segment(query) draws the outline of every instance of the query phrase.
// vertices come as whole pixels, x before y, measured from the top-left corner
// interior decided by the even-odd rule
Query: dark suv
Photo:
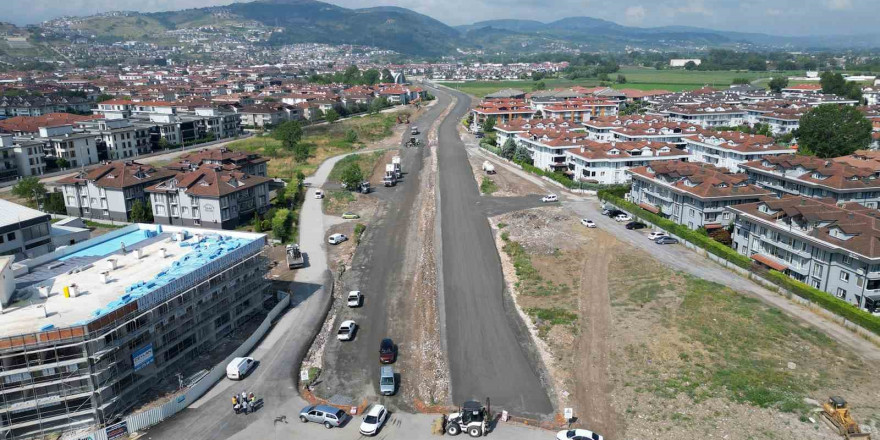
[[[386,364],[395,362],[396,358],[396,348],[393,342],[390,338],[386,338],[381,341],[379,351],[379,358],[381,363]]]
[[[626,229],[633,230],[642,229],[647,227],[647,225],[643,223],[634,221],[625,225]]]

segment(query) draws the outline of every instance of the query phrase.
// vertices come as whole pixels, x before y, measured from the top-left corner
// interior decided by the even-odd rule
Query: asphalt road
[[[402,331],[395,331],[393,324],[399,304],[405,300],[405,281],[408,267],[405,261],[406,239],[415,211],[415,203],[418,193],[423,160],[429,152],[425,136],[430,127],[449,104],[450,99],[443,97],[412,123],[420,128],[421,147],[401,149],[403,179],[392,187],[378,186],[372,195],[381,199],[386,204],[383,216],[370,224],[348,270],[343,275],[344,291],[361,290],[364,296],[362,308],[348,308],[343,302],[334,306],[338,312],[333,328],[337,328],[342,321],[352,319],[359,325],[354,340],[345,342],[330,338],[324,350],[324,370],[314,390],[320,397],[333,398],[334,402],[352,402],[363,397],[376,398],[392,410],[411,409],[411,404],[398,395],[387,397],[380,396],[378,390],[379,367],[378,352],[380,341],[390,336],[400,348],[406,345],[408,335]],[[394,366],[401,388],[409,386],[406,371],[401,371],[399,362]],[[411,137],[407,129],[401,136],[401,143]],[[399,358],[407,357],[406,350],[400,349]]]
[[[553,409],[535,363],[535,357],[530,353],[531,341],[506,301],[501,264],[483,205],[492,206],[494,214],[506,210],[495,201],[481,197],[475,184],[465,148],[458,134],[457,126],[469,108],[470,96],[444,89],[434,93],[442,100],[454,93],[459,97],[457,104],[440,126],[438,151],[439,169],[440,215],[442,238],[442,271],[448,353],[454,403],[490,398],[494,409],[504,409],[518,415],[538,417],[550,414]],[[519,200],[523,207],[530,207],[533,201]]]

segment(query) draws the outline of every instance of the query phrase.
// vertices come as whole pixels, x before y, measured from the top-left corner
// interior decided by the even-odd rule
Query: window
[[[14,232],[12,232],[7,234],[7,239],[8,241],[12,241],[16,239],[16,233]]]
[[[846,290],[842,288],[838,288],[836,292],[836,296],[839,298],[845,298],[846,296]]]
[[[851,263],[851,258],[847,255],[843,255],[842,254],[841,259],[842,264],[846,265],[850,265]]]
[[[849,282],[849,273],[845,271],[841,271],[839,279],[844,282]]]

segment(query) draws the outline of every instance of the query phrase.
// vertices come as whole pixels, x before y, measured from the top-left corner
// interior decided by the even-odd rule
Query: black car
[[[620,214],[625,214],[625,212],[620,210],[614,209],[612,210],[608,210],[606,214],[609,217],[613,218]]]
[[[655,243],[658,244],[662,245],[669,244],[678,244],[679,240],[675,238],[667,236],[661,236],[655,240]]]
[[[393,363],[396,358],[396,350],[395,346],[393,342],[390,338],[386,338],[381,341],[379,353],[380,363],[386,364]]]
[[[639,222],[634,221],[629,223],[625,224],[626,229],[635,230],[646,228],[647,226],[646,224]]]
[[[484,133],[480,132],[476,132],[475,135],[475,137],[479,139],[479,138],[483,138],[484,137]]]

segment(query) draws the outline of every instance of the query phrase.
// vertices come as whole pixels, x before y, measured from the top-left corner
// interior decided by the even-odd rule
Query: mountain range
[[[578,46],[589,51],[607,50],[612,51],[633,47],[684,51],[712,47],[751,47],[793,50],[827,48],[880,48],[880,34],[840,37],[787,37],[753,33],[742,33],[681,26],[646,28],[624,26],[610,21],[587,17],[570,17],[548,23],[531,20],[506,19],[483,21],[468,25],[452,27],[428,16],[401,7],[381,7],[350,9],[314,0],[258,0],[252,2],[168,12],[138,14],[159,30],[170,30],[202,25],[221,12],[232,20],[255,21],[284,32],[273,32],[270,44],[280,44],[310,42],[367,45],[394,50],[408,55],[435,56],[454,54],[457,48],[482,50],[488,53],[500,52],[513,53],[545,51],[563,46]],[[99,36],[113,38],[112,29],[123,29],[127,27],[94,25],[89,28]],[[120,19],[113,15],[101,15],[100,20]],[[111,35],[100,35],[104,28]]]

